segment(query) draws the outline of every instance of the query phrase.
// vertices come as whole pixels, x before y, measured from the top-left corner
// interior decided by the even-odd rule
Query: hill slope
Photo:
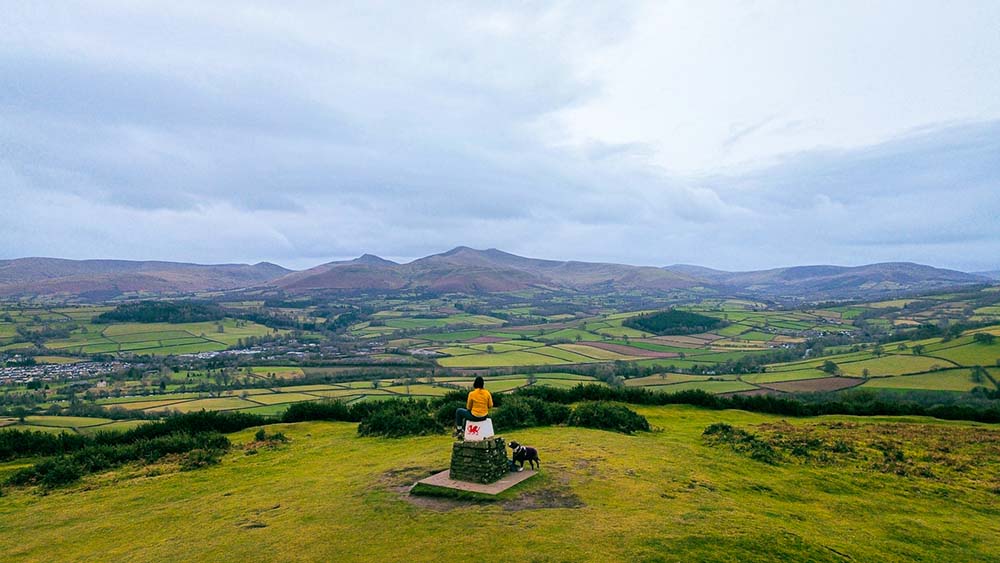
[[[79,261],[45,258],[28,258],[0,261],[0,297],[44,295],[80,296],[97,299],[132,293],[173,294],[210,290],[229,290],[245,288],[278,289],[291,294],[329,290],[372,291],[416,289],[468,293],[518,291],[532,288],[597,293],[639,291],[658,292],[704,288],[725,295],[757,295],[762,297],[810,299],[873,298],[895,293],[928,290],[990,282],[989,277],[909,263],[884,263],[856,267],[805,266],[746,272],[730,272],[689,265],[658,267],[527,258],[494,249],[478,250],[462,246],[402,264],[368,254],[352,260],[337,261],[295,272],[270,263],[207,265],[152,261],[86,260]]]
[[[789,267],[758,271],[728,272],[684,265],[672,266],[666,268],[702,277],[721,291],[776,297],[793,297],[813,299],[860,297],[871,297],[905,291],[921,291],[988,282],[983,276],[912,263],[894,262],[851,267],[822,265]]]
[[[444,291],[487,292],[512,291],[533,288],[588,290],[623,290],[636,289],[665,290],[691,287],[701,283],[694,278],[653,267],[642,267],[617,264],[546,260],[521,257],[495,249],[479,250],[458,246],[450,251],[421,258],[405,264],[398,264],[380,259],[359,259],[343,262],[333,262],[287,276],[274,282],[275,286],[290,291],[325,289],[386,289],[419,288]]]
[[[157,472],[130,469],[88,478],[84,485],[46,495],[9,488],[0,499],[0,550],[6,563],[34,561],[244,561],[442,561],[451,560],[566,561],[952,561],[984,561],[1000,559],[994,483],[913,475],[906,477],[861,466],[787,463],[771,465],[705,442],[701,433],[710,424],[721,421],[747,428],[763,423],[781,423],[780,418],[735,411],[709,411],[688,407],[641,408],[652,424],[669,430],[631,436],[573,427],[536,428],[505,436],[539,448],[542,474],[505,494],[498,505],[408,498],[404,490],[417,479],[448,466],[452,440],[444,436],[395,439],[359,438],[350,423],[309,423],[273,426],[290,437],[290,444],[249,455],[239,449],[227,455],[221,465],[184,473],[166,463]],[[846,423],[846,429],[870,425],[874,432],[918,432],[924,428],[986,430],[990,427],[955,423],[899,426],[890,418],[822,417],[790,422],[795,425]],[[233,436],[235,443],[251,443],[254,428]]]
[[[153,261],[98,260],[72,260],[48,258],[23,258],[0,261],[0,296],[27,296],[60,294],[106,298],[133,292],[147,292],[159,294],[180,293],[209,290],[224,290],[255,286],[286,274],[290,271],[278,265],[264,262],[253,265],[239,264],[207,265]]]

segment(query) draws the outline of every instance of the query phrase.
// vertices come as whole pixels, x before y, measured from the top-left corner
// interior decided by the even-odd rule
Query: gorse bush
[[[650,426],[647,419],[623,405],[606,402],[587,402],[576,407],[569,416],[568,422],[570,425],[615,431],[630,434],[637,431],[650,431]]]
[[[775,464],[781,460],[781,455],[770,443],[757,437],[756,435],[724,423],[715,423],[706,428],[703,432],[703,436],[711,443],[727,444],[736,451],[747,455],[753,459],[764,463]]]
[[[719,396],[695,389],[670,393],[635,387],[611,387],[589,384],[582,384],[568,389],[563,389],[544,386],[534,386],[518,391],[517,396],[529,396],[550,402],[567,404],[585,401],[610,401],[642,405],[686,404],[713,409],[734,409],[790,416],[812,416],[838,414],[861,416],[928,416],[951,420],[967,420],[992,423],[1000,422],[1000,403],[985,398],[971,405],[968,396],[956,397],[944,394],[931,395],[929,399],[933,403],[921,402],[915,397],[907,400],[864,392],[805,395],[794,399],[773,395],[747,395]]]
[[[219,450],[209,450],[198,448],[187,453],[181,461],[181,467],[182,471],[189,471],[220,463],[221,459]]]
[[[428,401],[401,400],[381,401],[378,408],[373,410],[360,421],[358,428],[359,435],[368,436],[400,437],[418,435],[427,435],[440,433],[443,429],[440,423],[433,417],[431,405]]]
[[[549,425],[564,424],[569,420],[571,409],[563,404],[551,403],[532,397],[514,396],[504,398],[503,405],[490,414],[496,428],[510,429]]]
[[[266,419],[257,415],[219,412],[197,412],[172,416],[158,422],[150,422],[124,432],[103,431],[87,437],[63,432],[55,435],[29,431],[8,430],[0,431],[0,459],[12,459],[20,457],[53,456],[34,465],[17,471],[7,478],[7,483],[14,485],[36,484],[48,488],[74,482],[84,475],[117,467],[126,463],[139,462],[152,463],[170,454],[182,454],[198,449],[208,452],[215,457],[230,448],[230,442],[223,434],[266,423]],[[192,461],[188,467],[205,465],[199,461]]]
[[[92,444],[71,454],[51,458],[15,472],[7,480],[8,484],[17,485],[36,484],[46,488],[72,483],[84,475],[114,468],[130,462],[142,462],[149,463],[157,461],[168,455],[186,453],[198,449],[217,454],[230,448],[230,440],[216,432],[206,432],[191,434],[179,432],[149,439],[142,439],[128,444]]]
[[[307,402],[295,403],[289,406],[282,416],[282,421],[289,423],[313,420],[323,420],[360,422],[358,410],[340,401],[333,400],[331,401]]]
[[[431,400],[396,399],[347,405],[337,401],[327,401],[315,403],[298,403],[289,407],[282,419],[285,422],[299,422],[309,420],[322,420],[359,421],[358,432],[363,436],[399,437],[440,433],[453,426],[456,408],[465,407],[464,391]],[[496,430],[500,431],[544,425],[568,424],[626,432],[649,430],[647,420],[626,407],[618,405],[606,412],[593,414],[585,412],[573,420],[571,407],[555,402],[548,402],[536,397],[515,394],[497,397],[497,406],[490,414]],[[596,419],[608,414],[615,415],[603,424]]]
[[[8,429],[0,431],[0,461],[7,461],[19,457],[56,455],[78,450],[88,444],[88,439],[83,436],[66,432],[55,434],[38,431]]]
[[[55,434],[36,431],[10,429],[0,430],[0,462],[22,457],[50,456],[70,453],[97,445],[110,446],[124,444],[130,444],[173,434],[197,434],[205,432],[229,433],[265,424],[269,421],[258,415],[233,412],[206,412],[202,411],[171,416],[162,420],[141,425],[126,431],[100,431],[88,436],[79,435],[66,432]]]

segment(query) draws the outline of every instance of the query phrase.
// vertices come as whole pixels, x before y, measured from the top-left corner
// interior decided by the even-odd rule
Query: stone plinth
[[[462,441],[454,442],[449,477],[455,480],[486,484],[498,481],[509,472],[509,460],[507,456],[506,444],[503,438],[497,435],[487,439],[479,441]]]
[[[418,494],[432,495],[439,494],[438,489],[447,489],[451,490],[476,493],[495,496],[536,475],[537,471],[527,470],[519,472],[510,472],[498,481],[488,484],[482,484],[450,479],[450,471],[446,470],[421,480],[411,488],[411,494]]]

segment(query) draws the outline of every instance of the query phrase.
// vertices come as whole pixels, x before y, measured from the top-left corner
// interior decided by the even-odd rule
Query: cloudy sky
[[[209,2],[91,2],[9,2],[0,21],[0,258],[39,256],[229,262],[271,261],[297,268],[368,252],[404,260],[465,245],[540,257],[657,265],[692,263],[727,269],[751,269],[800,264],[914,261],[967,270],[1000,269],[1000,1],[720,2],[541,3]]]

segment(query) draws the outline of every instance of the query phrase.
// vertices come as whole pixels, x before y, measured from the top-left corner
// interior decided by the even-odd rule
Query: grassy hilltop
[[[444,436],[397,439],[359,438],[354,423],[303,423],[268,427],[288,435],[290,443],[250,455],[238,446],[217,466],[185,473],[168,463],[142,468],[133,467],[87,478],[81,485],[40,495],[29,489],[6,489],[0,500],[0,549],[4,561],[423,561],[458,560],[554,561],[983,561],[1000,559],[1000,479],[994,469],[1000,459],[1000,430],[996,426],[917,419],[827,417],[781,422],[781,417],[678,406],[637,409],[662,431],[631,436],[572,427],[551,427],[517,431],[506,436],[540,448],[543,474],[492,503],[407,497],[405,487],[423,476],[447,466],[451,440]],[[809,449],[811,436],[836,445],[830,453],[803,458],[788,454],[774,465],[756,460],[726,444],[712,444],[702,435],[707,426],[721,421],[780,443],[782,439]],[[230,436],[236,444],[253,442],[254,428]],[[15,467],[0,465],[0,478]]]

